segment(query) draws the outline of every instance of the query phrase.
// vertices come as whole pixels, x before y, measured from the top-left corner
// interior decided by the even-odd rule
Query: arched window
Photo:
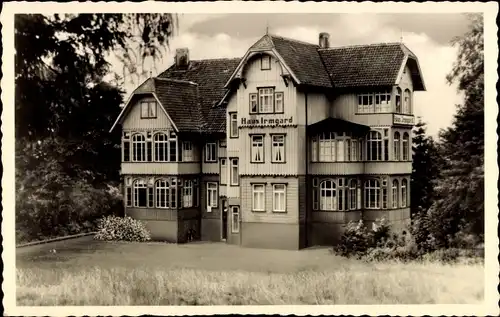
[[[133,186],[134,190],[134,207],[147,207],[147,184],[145,180],[141,179],[135,181]]]
[[[370,179],[365,181],[365,208],[370,209],[379,209],[380,207],[380,182],[376,179]]]
[[[407,205],[407,180],[405,179],[403,179],[401,185],[401,207],[406,207]]]
[[[370,131],[367,137],[367,160],[370,161],[377,161],[382,160],[382,135],[380,132],[376,131]]]
[[[357,209],[357,204],[356,206],[357,200],[357,195],[356,197],[357,189],[357,180],[355,179],[351,179],[349,182],[349,208],[350,210],[354,210]]]
[[[329,210],[327,211],[335,210],[337,209],[336,190],[336,185],[334,181],[330,180],[327,180],[320,183],[320,210]]]
[[[401,113],[402,108],[401,105],[401,100],[402,90],[398,87],[396,91],[395,106],[395,112],[397,113]]]
[[[407,114],[411,114],[411,93],[409,89],[406,89],[404,93],[404,104],[403,113]]]
[[[132,138],[132,144],[133,150],[132,148],[133,154],[133,161],[138,162],[146,161],[146,143],[144,135],[140,134],[134,134]]]
[[[319,161],[329,162],[334,161],[335,161],[335,136],[333,132],[328,132],[320,134],[319,139]]]
[[[164,133],[156,133],[154,136],[155,161],[160,162],[168,161],[169,154],[168,147],[168,136]]]
[[[161,179],[156,181],[155,185],[156,197],[156,207],[159,208],[169,208],[170,206],[170,185],[168,181],[163,179]]]
[[[398,208],[399,201],[398,196],[399,198],[398,192],[399,194],[399,183],[397,179],[394,179],[392,183],[392,207],[394,208]]]
[[[394,160],[399,161],[401,158],[401,154],[400,133],[396,131],[394,134],[393,144]]]
[[[402,146],[403,148],[403,161],[408,161],[409,159],[409,134],[405,132],[403,136]]]

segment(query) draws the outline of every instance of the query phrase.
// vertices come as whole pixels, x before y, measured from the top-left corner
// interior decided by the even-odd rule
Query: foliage
[[[413,219],[418,215],[426,212],[432,204],[435,195],[434,190],[435,183],[439,175],[439,168],[441,161],[437,147],[432,137],[426,135],[426,123],[419,118],[419,120],[414,128],[412,140],[413,148],[411,184],[411,218]]]
[[[98,225],[98,231],[94,237],[96,240],[111,241],[128,241],[143,242],[151,240],[151,236],[150,233],[141,221],[132,219],[131,217],[123,217],[109,216],[99,220]]]
[[[344,232],[341,237],[339,244],[335,246],[334,250],[338,255],[360,257],[366,254],[368,249],[384,244],[390,238],[390,228],[386,219],[375,221],[371,231],[367,228],[362,220],[355,222],[352,221],[347,224]]]
[[[16,132],[16,224],[19,237],[29,239],[57,235],[80,230],[85,223],[92,222],[99,216],[113,213],[120,195],[109,193],[109,188],[115,188],[119,182],[120,130],[108,133],[120,110],[124,93],[120,88],[105,79],[112,75],[109,60],[111,54],[118,54],[121,62],[138,65],[135,69],[128,68],[129,75],[133,72],[140,77],[144,75],[143,62],[150,57],[155,63],[162,57],[161,50],[167,48],[176,25],[176,17],[170,14],[68,14],[60,15],[20,14],[15,16],[15,120]]]
[[[453,43],[459,47],[457,59],[452,70],[447,78],[450,83],[457,82],[459,91],[464,95],[464,103],[457,106],[457,112],[454,117],[452,126],[440,132],[439,150],[443,158],[442,174],[435,187],[436,195],[435,201],[428,211],[430,230],[433,234],[439,247],[449,247],[455,235],[461,232],[473,234],[483,240],[484,230],[484,75],[483,22],[482,15],[470,15],[470,29],[464,36],[456,38]]]

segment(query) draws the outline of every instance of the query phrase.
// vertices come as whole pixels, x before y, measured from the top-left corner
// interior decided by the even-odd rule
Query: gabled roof
[[[220,59],[191,60],[187,69],[177,67],[175,64],[170,67],[158,76],[160,78],[165,78],[181,80],[193,82],[197,84],[199,93],[201,114],[204,119],[202,129],[206,132],[225,132],[226,119],[225,114],[225,108],[221,107],[216,107],[226,94],[227,90],[224,85],[234,71],[241,58],[222,58]]]
[[[351,88],[381,86],[392,86],[397,82],[401,68],[407,66],[402,64],[409,58],[416,61],[416,57],[404,44],[398,43],[382,43],[384,44],[361,45],[342,47],[323,49],[319,49],[319,53],[324,63],[324,65],[333,83],[334,87],[339,88]],[[415,85],[414,90],[426,90],[420,77],[420,71],[412,71],[412,78]],[[414,65],[409,64],[410,68]]]

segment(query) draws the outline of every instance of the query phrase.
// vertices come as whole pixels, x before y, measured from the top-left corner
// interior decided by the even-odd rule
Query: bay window
[[[265,185],[263,184],[253,184],[252,187],[252,210],[255,211],[265,211]]]
[[[319,139],[319,161],[325,162],[334,161],[335,161],[335,149],[335,134],[332,132],[328,132],[320,134]]]
[[[367,137],[367,151],[366,153],[368,162],[369,161],[378,161],[382,160],[382,136],[380,132],[376,131],[370,131]]]
[[[403,149],[403,161],[408,161],[409,159],[409,134],[405,132],[403,135],[402,145]]]
[[[406,207],[407,205],[407,180],[405,179],[403,179],[401,183],[401,207]]]
[[[147,193],[147,185],[145,181],[141,179],[134,181],[134,207],[147,207],[147,198],[148,200]]]
[[[351,210],[356,210],[357,208],[357,180],[355,179],[351,179],[349,182],[349,195],[348,204],[349,202],[348,208]]]
[[[392,183],[392,208],[398,208],[399,202],[399,183],[397,179],[394,179]]]
[[[146,141],[144,135],[140,134],[134,134],[132,137],[132,150],[133,154],[132,159],[135,162],[142,162],[146,161]]]
[[[400,141],[401,143],[400,137],[400,133],[396,131],[394,134],[393,144],[394,160],[399,161],[401,158],[401,146]]]
[[[405,114],[411,114],[411,93],[409,89],[405,89],[404,94],[403,112]]]
[[[396,90],[395,110],[396,113],[401,113],[402,111],[401,100],[402,96],[402,90],[398,87]]]
[[[273,187],[273,211],[276,212],[286,212],[286,185],[284,184],[274,184]]]
[[[170,203],[170,185],[168,181],[166,180],[161,179],[156,181],[155,185],[156,195],[156,207],[159,208],[168,208],[171,206]]]
[[[334,181],[332,180],[326,180],[320,183],[320,210],[330,211],[337,210],[336,189],[336,185]]]
[[[252,135],[251,138],[251,162],[254,163],[263,163],[264,161],[264,136],[262,135]]]

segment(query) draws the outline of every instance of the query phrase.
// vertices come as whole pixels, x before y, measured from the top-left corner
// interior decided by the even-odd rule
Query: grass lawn
[[[320,248],[295,251],[252,249],[216,243],[194,243],[182,245],[127,243],[110,243],[93,241],[91,236],[77,239],[17,249],[16,263],[17,273],[17,305],[169,305],[334,304],[450,304],[464,303],[473,304],[483,301],[484,278],[482,265],[447,265],[435,263],[366,263],[335,256],[326,248]]]

